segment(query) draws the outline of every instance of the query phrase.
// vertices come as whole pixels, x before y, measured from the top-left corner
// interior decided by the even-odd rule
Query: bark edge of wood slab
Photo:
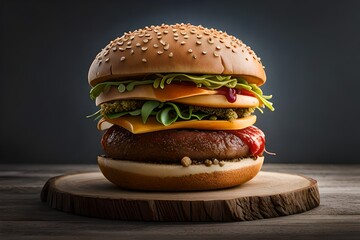
[[[93,172],[69,174],[50,178],[43,187],[41,194],[41,200],[46,203],[52,208],[69,213],[85,216],[123,220],[158,221],[215,221],[219,222],[244,221],[285,216],[305,212],[320,205],[320,196],[316,180],[304,176],[282,173],[260,171],[258,175],[250,181],[239,186],[225,189],[206,191],[180,192],[153,192],[124,190],[112,184],[99,172]]]

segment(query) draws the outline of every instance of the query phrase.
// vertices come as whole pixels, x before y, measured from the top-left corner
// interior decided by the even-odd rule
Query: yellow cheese
[[[173,84],[166,85],[164,89],[158,88],[153,88],[152,85],[142,85],[135,87],[132,91],[120,93],[114,86],[106,93],[101,93],[96,99],[96,105],[99,105],[103,103],[116,100],[131,99],[154,100],[164,102],[171,101],[189,105],[210,107],[219,108],[242,108],[255,107],[259,106],[259,100],[255,97],[243,95],[237,95],[237,100],[233,103],[228,102],[225,96],[214,90],[210,90],[189,85]]]
[[[214,130],[235,130],[242,129],[248,127],[252,125],[256,122],[256,116],[252,115],[247,117],[237,119],[232,121],[222,120],[201,120],[179,121],[167,126],[158,123],[154,117],[150,117],[144,125],[142,121],[140,116],[124,116],[119,118],[113,119],[101,119],[98,124],[98,130],[104,130],[109,127],[113,124],[120,126],[135,134],[174,129],[191,129]]]
[[[193,86],[189,85],[175,84],[169,84],[171,85],[166,85],[164,89],[159,88],[155,88],[151,85],[140,85],[136,87],[131,91],[128,91],[121,93],[115,87],[111,87],[109,91],[105,93],[101,93],[96,99],[96,105],[100,105],[102,103],[115,100],[130,99],[156,100],[161,102],[170,101],[181,98],[201,95],[212,94],[216,94],[217,91],[200,88]]]
[[[237,100],[233,103],[228,102],[225,96],[223,95],[202,95],[200,96],[195,96],[184,98],[179,99],[172,101],[175,102],[190,105],[196,106],[200,106],[216,108],[244,108],[255,107],[259,106],[259,101],[257,98],[249,96],[243,95],[237,95]]]

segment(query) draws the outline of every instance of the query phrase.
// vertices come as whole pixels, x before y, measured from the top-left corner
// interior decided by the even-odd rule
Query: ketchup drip
[[[224,95],[226,98],[228,102],[232,103],[236,102],[238,93],[240,96],[240,94],[249,96],[253,96],[254,95],[250,92],[244,89],[238,89],[225,87],[221,87],[221,88],[217,90],[218,93]]]
[[[231,88],[227,88],[227,93],[225,95],[226,99],[227,97],[228,102],[233,103],[236,101],[237,97],[237,91],[235,89]]]
[[[265,146],[265,136],[263,132],[258,128],[254,126],[251,126],[244,129],[238,130],[233,130],[227,131],[237,136],[244,142],[249,146],[252,156],[258,156],[262,154],[264,150]]]

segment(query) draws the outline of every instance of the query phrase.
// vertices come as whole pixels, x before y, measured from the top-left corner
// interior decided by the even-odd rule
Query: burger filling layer
[[[152,115],[163,114],[167,113],[167,118],[175,118],[177,114],[176,107],[181,114],[186,116],[193,115],[189,117],[213,120],[232,120],[249,116],[255,111],[255,108],[214,108],[198,106],[194,106],[176,103],[171,103],[170,107],[174,108],[169,111],[167,110],[168,106],[166,104],[156,103],[156,101],[128,100],[120,100],[107,103],[100,104],[101,110],[101,115],[105,117],[110,118],[119,117],[119,115],[144,115],[144,111],[147,111],[146,106],[148,104],[155,105],[159,104],[156,108],[152,109]]]
[[[143,162],[178,164],[185,158],[191,159],[192,164],[199,164],[220,161],[239,161],[244,158],[261,156],[264,150],[265,140],[265,136],[261,130],[253,126],[241,130],[231,131],[217,131],[195,130],[182,129],[161,131],[141,134],[133,134],[125,129],[118,126],[114,125],[105,132],[102,138],[102,145],[107,157],[115,159]]]

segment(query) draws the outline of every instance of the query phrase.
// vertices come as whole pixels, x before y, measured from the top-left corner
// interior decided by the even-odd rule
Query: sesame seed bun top
[[[194,26],[190,24],[184,24],[164,25],[147,27],[132,32],[128,32],[112,41],[98,54],[92,63],[88,75],[89,84],[93,86],[98,83],[118,78],[123,78],[133,76],[140,76],[157,73],[176,73],[230,75],[235,76],[240,76],[249,82],[261,85],[266,82],[266,76],[260,58],[257,57],[253,50],[240,40],[224,32],[199,26]]]

